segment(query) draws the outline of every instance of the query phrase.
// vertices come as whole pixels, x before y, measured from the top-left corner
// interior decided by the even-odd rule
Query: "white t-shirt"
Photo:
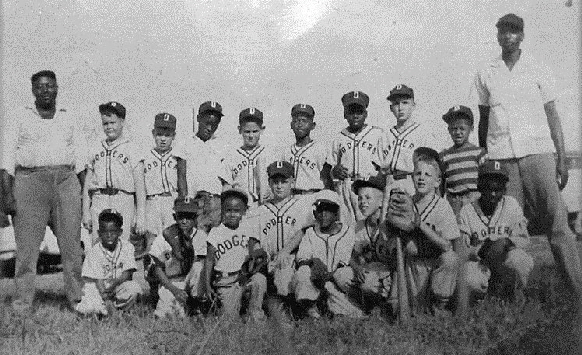
[[[214,270],[222,272],[234,272],[239,271],[246,258],[249,254],[248,249],[248,243],[250,237],[256,238],[257,232],[252,232],[257,229],[243,220],[237,229],[233,230],[221,224],[217,227],[212,228],[208,235],[208,243],[215,248],[215,261]]]
[[[116,279],[120,277],[124,271],[135,270],[137,269],[134,256],[134,248],[132,244],[126,241],[119,239],[116,247],[112,252],[104,248],[100,242],[91,246],[86,255],[82,269],[82,276],[93,279],[101,280]]]

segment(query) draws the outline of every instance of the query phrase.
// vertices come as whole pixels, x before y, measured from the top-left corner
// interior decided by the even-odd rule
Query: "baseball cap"
[[[413,89],[403,84],[398,84],[391,90],[389,95],[386,100],[393,101],[399,97],[409,97],[413,99],[414,99],[414,93]]]
[[[221,197],[221,201],[223,202],[229,197],[234,196],[238,197],[242,199],[245,205],[249,204],[248,203],[249,198],[247,193],[243,190],[238,188],[230,188],[222,192]]]
[[[455,118],[459,118],[464,117],[468,119],[471,125],[473,125],[474,119],[473,113],[469,107],[461,105],[457,105],[449,109],[442,117],[442,118],[447,124],[448,122]]]
[[[369,104],[369,96],[363,92],[361,91],[352,91],[343,95],[341,99],[343,106],[346,107],[352,105],[358,105],[367,108]]]
[[[316,209],[322,207],[332,207],[337,210],[340,206],[339,195],[331,190],[323,190],[315,194],[315,201],[313,205]]]
[[[291,117],[302,113],[310,117],[314,117],[315,113],[315,112],[312,106],[307,104],[297,104],[292,107],[291,113]]]
[[[123,224],[123,218],[121,214],[117,210],[113,209],[104,209],[99,213],[98,217],[98,221],[100,222],[107,221],[111,221],[115,222],[118,226],[122,226]]]
[[[214,101],[207,101],[203,103],[202,103],[199,108],[198,113],[200,115],[204,113],[208,113],[211,112],[216,114],[220,116],[224,116],[222,112],[222,107],[218,102]]]
[[[507,170],[503,163],[499,161],[492,160],[488,160],[479,167],[478,176],[480,178],[484,176],[497,176],[502,178],[503,180],[508,181],[509,179],[509,175]]]
[[[173,209],[176,212],[196,213],[198,210],[198,205],[195,199],[190,197],[179,197],[175,200]]]
[[[524,22],[522,18],[512,13],[510,13],[501,17],[496,24],[496,26],[498,29],[503,27],[507,27],[511,28],[520,32],[523,32],[524,26]]]
[[[167,113],[160,113],[155,116],[154,127],[155,128],[167,129],[170,130],[175,131],[176,129],[176,117],[171,114]]]
[[[294,177],[294,169],[293,165],[286,161],[278,161],[271,163],[267,168],[267,174],[269,178],[271,178],[278,175],[282,176],[286,178]]]
[[[365,187],[369,187],[377,189],[382,191],[384,190],[386,185],[386,181],[384,177],[380,175],[375,175],[366,180],[356,180],[352,185],[352,190],[357,194],[360,189]]]
[[[126,115],[126,111],[125,107],[121,104],[117,102],[113,101],[111,101],[104,104],[99,105],[99,110],[100,114],[109,114],[113,113],[117,115],[119,117],[123,119],[125,119]]]
[[[241,111],[239,115],[239,123],[246,121],[251,121],[259,123],[261,126],[263,123],[263,113],[259,110],[253,107],[249,108],[247,108]]]

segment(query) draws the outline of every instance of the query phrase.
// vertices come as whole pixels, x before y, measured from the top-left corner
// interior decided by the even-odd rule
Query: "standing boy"
[[[159,283],[159,299],[156,307],[155,316],[160,317],[175,315],[182,317],[186,315],[186,307],[190,297],[198,298],[203,295],[201,289],[203,285],[202,277],[203,265],[207,250],[206,245],[207,236],[205,232],[195,228],[197,206],[194,200],[188,197],[183,198],[179,197],[175,202],[173,209],[176,223],[164,229],[162,236],[155,239],[149,253],[153,262],[147,273]]]
[[[350,223],[354,223],[362,218],[357,206],[357,197],[352,189],[353,180],[366,179],[377,173],[372,163],[381,164],[387,159],[390,149],[385,143],[385,135],[382,129],[366,124],[367,112],[369,97],[361,91],[352,91],[342,96],[342,103],[344,107],[344,117],[349,125],[341,131],[338,137],[333,140],[332,147],[326,162],[333,166],[331,170],[331,177],[336,185],[336,189],[352,219]]]
[[[294,169],[295,185],[293,190],[294,194],[311,194],[319,191],[325,188],[331,188],[331,182],[329,178],[329,174],[331,166],[325,162],[328,155],[328,145],[318,142],[313,141],[309,134],[316,126],[314,119],[315,112],[312,106],[305,104],[296,104],[291,111],[291,128],[295,134],[296,142],[291,147],[287,147],[283,152],[282,159],[292,164]]]
[[[187,196],[186,177],[186,162],[172,145],[176,134],[176,117],[168,113],[159,113],[155,117],[152,133],[156,146],[145,155],[144,164],[145,189],[146,193],[146,223],[147,231],[161,237],[163,230],[173,224],[172,208],[177,195]]]
[[[247,209],[248,199],[246,192],[240,189],[232,188],[224,191],[221,196],[222,212],[222,224],[212,229],[208,235],[207,256],[205,267],[205,278],[206,294],[207,298],[213,298],[215,288],[224,310],[224,314],[230,317],[238,317],[245,291],[250,292],[247,312],[252,320],[263,320],[265,316],[262,305],[267,285],[266,276],[261,273],[255,273],[247,280],[241,280],[241,269],[244,263],[250,255],[249,248],[249,238],[257,238],[256,228],[242,221]]]
[[[453,141],[453,146],[440,152],[439,157],[442,165],[444,185],[446,196],[457,217],[463,204],[474,202],[479,196],[477,190],[478,167],[485,161],[486,153],[484,149],[469,142],[469,137],[473,129],[473,114],[470,108],[461,105],[452,107],[442,117],[447,124],[449,133]]]
[[[88,247],[83,266],[82,275],[84,279],[83,296],[80,303],[76,306],[75,310],[83,314],[97,313],[107,315],[108,310],[105,302],[112,302],[114,307],[118,309],[126,309],[133,305],[137,297],[142,291],[138,283],[131,278],[136,270],[136,265],[134,257],[134,247],[129,241],[119,240],[122,233],[123,217],[119,212],[111,209],[105,209],[98,216],[98,233],[100,242]]]
[[[425,124],[418,121],[413,118],[413,113],[416,107],[414,92],[411,88],[403,84],[399,84],[392,89],[387,99],[390,103],[390,109],[396,119],[396,125],[389,129],[387,142],[392,149],[391,157],[385,162],[394,177],[395,181],[394,187],[400,187],[410,194],[414,194],[414,186],[411,176],[414,168],[413,161],[413,153],[416,148],[421,147],[425,147],[436,148],[437,142],[435,135],[425,128]]]
[[[99,106],[103,128],[106,138],[100,142],[99,146],[91,150],[92,158],[88,167],[87,177],[83,197],[83,224],[90,231],[98,222],[98,214],[104,209],[110,208],[119,211],[123,218],[123,229],[122,240],[129,240],[131,227],[135,224],[136,233],[141,234],[145,233],[145,202],[146,198],[144,182],[144,169],[143,158],[134,144],[123,135],[126,113],[125,107],[117,102],[109,102]],[[94,229],[92,236],[92,244],[97,240],[98,235]]]

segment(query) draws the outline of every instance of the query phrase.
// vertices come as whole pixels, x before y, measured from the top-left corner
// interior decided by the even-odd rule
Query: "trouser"
[[[240,285],[237,279],[239,274],[223,277],[219,277],[214,284],[221,302],[224,315],[231,317],[238,317],[240,313],[243,300],[243,297],[248,296],[248,314],[255,319],[263,319],[265,316],[262,308],[263,302],[267,287],[267,281],[266,276],[260,273],[255,273],[248,281],[245,285]]]
[[[175,280],[171,280],[173,285],[188,292],[191,297],[199,297],[203,296],[203,289],[202,275],[204,267],[203,261],[194,262],[188,274],[184,277]],[[158,317],[171,316],[175,316],[184,317],[186,314],[186,309],[184,304],[181,304],[169,290],[163,286],[160,286],[158,293],[158,300],[154,314]]]
[[[345,273],[350,272],[341,269],[352,269],[348,267],[339,268],[333,273],[334,282],[328,281],[324,284],[323,290],[317,288],[311,280],[311,269],[308,265],[303,265],[296,271],[293,284],[296,298],[297,301],[317,301],[324,291],[329,311],[333,314],[351,316],[349,317],[359,318],[364,316],[363,312],[354,300],[353,300],[336,285],[346,279]]]
[[[83,295],[80,303],[76,306],[75,310],[84,314],[99,313],[105,315],[109,314],[105,302],[101,296],[95,283],[93,282],[86,282],[83,288]],[[127,309],[133,305],[137,299],[138,295],[142,293],[142,289],[136,281],[131,280],[123,283],[115,288],[113,299],[112,299],[114,307],[118,309]]]
[[[556,181],[556,163],[552,153],[537,154],[515,159],[502,160],[509,172],[509,181],[507,187],[507,194],[515,197],[523,208],[529,220],[541,221],[543,229],[546,233],[558,269],[568,284],[574,289],[581,301],[582,299],[582,268],[574,233],[569,229],[567,209]]]
[[[292,254],[287,257],[283,259],[281,263],[273,267],[269,263],[269,274],[272,281],[273,287],[273,292],[281,296],[287,296],[292,290],[292,285],[293,279],[295,272],[295,262],[294,264],[295,255]]]
[[[122,192],[119,193],[112,195],[101,194],[97,193],[93,194],[91,201],[91,216],[93,229],[92,234],[92,244],[95,244],[98,239],[98,219],[99,213],[106,209],[115,209],[123,216],[123,232],[120,238],[124,241],[128,241],[131,233],[131,228],[134,224],[135,210],[135,202],[134,195]]]
[[[453,210],[454,213],[457,218],[461,209],[465,204],[469,204],[475,201],[480,197],[480,193],[476,191],[470,191],[460,194],[453,194],[447,193],[446,197]]]
[[[81,215],[81,188],[77,177],[73,169],[67,166],[30,168],[16,168],[14,190],[17,214],[14,219],[14,225],[16,248],[15,282],[16,286],[16,296],[15,301],[25,307],[30,306],[33,300],[35,288],[34,283],[40,246],[45,234],[47,223],[51,225],[57,239],[62,258],[65,291],[70,302],[76,302],[80,300],[82,283],[81,275],[82,261],[82,251],[80,243]]]
[[[145,206],[146,224],[147,231],[156,235],[157,236],[161,236],[164,229],[175,223],[173,215],[173,209],[175,198],[173,195],[166,196],[160,195],[155,195],[147,198]]]

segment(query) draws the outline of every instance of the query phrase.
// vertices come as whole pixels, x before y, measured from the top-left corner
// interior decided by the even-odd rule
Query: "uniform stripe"
[[[414,124],[404,130],[403,132],[399,133],[395,127],[391,127],[390,131],[396,140],[393,148],[394,152],[390,166],[392,170],[396,170],[396,166],[402,149],[402,144],[405,138],[409,135],[421,125],[416,122]]]
[[[424,221],[428,218],[431,213],[435,208],[439,200],[439,197],[435,194],[432,199],[422,211],[420,214],[421,220]]]
[[[299,171],[299,162],[301,157],[314,145],[314,141],[311,141],[306,145],[302,147],[298,147],[294,144],[291,148],[291,153],[293,156],[293,163],[295,174],[295,179],[299,178],[298,177]]]
[[[247,162],[247,172],[248,176],[247,183],[247,191],[253,195],[253,197],[258,198],[256,188],[256,182],[254,178],[254,169],[256,164],[256,160],[261,153],[262,153],[265,148],[264,146],[257,146],[252,151],[248,152],[241,148],[237,148],[236,152],[244,158]]]
[[[293,197],[287,201],[279,208],[271,202],[264,203],[264,206],[276,217],[277,229],[277,251],[279,251],[286,246],[284,246],[284,240],[285,236],[284,231],[284,222],[283,218],[288,211],[298,202],[297,198]]]
[[[340,133],[349,139],[353,142],[352,153],[352,170],[354,178],[360,174],[359,168],[360,164],[359,165],[360,151],[359,153],[360,143],[370,132],[377,127],[368,125],[362,131],[355,135],[351,133],[344,128]],[[380,149],[381,147],[376,148]]]
[[[321,236],[317,231],[315,227],[314,229],[315,235],[325,243],[326,251],[326,259],[328,270],[335,271],[331,269],[335,262],[337,248],[339,241],[345,237],[350,227],[343,229],[336,234],[328,235],[328,237]],[[334,242],[333,247],[331,262],[330,264],[329,245],[330,240]],[[334,237],[339,236],[337,239]],[[339,233],[343,231],[341,235]]]

